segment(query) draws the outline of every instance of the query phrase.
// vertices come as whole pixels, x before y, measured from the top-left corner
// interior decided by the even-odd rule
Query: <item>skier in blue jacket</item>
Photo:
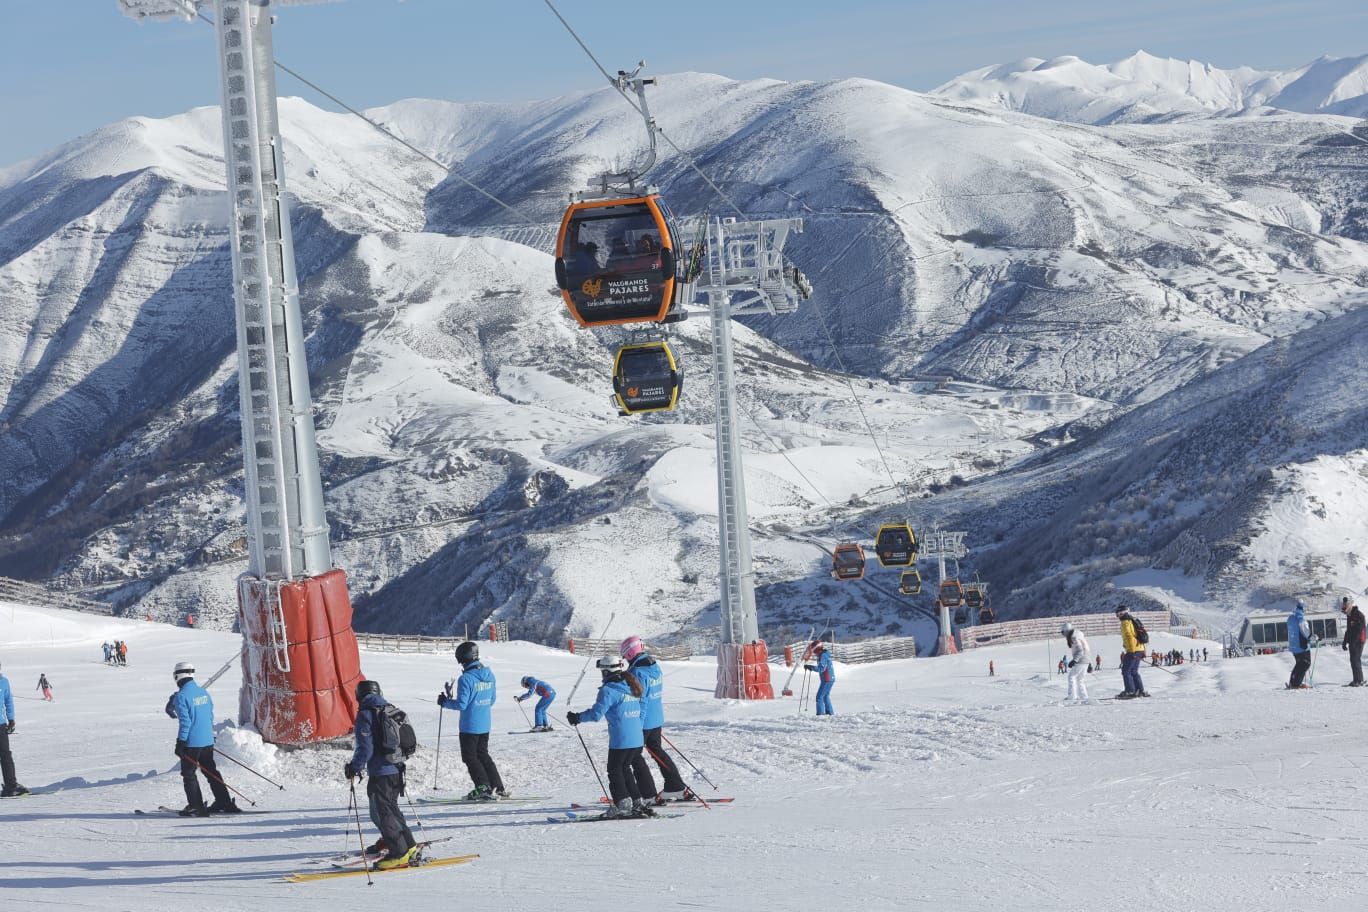
[[[804,665],[806,670],[817,672],[819,677],[819,685],[816,695],[816,715],[834,715],[834,710],[831,703],[830,694],[835,682],[835,675],[834,664],[830,652],[820,640],[811,646],[812,654],[816,656],[816,663]]]
[[[548,721],[547,712],[549,707],[556,697],[556,692],[550,685],[531,676],[524,676],[521,681],[522,686],[526,688],[526,693],[514,697],[516,701],[520,703],[535,695],[539,697],[534,709],[534,732],[550,732],[552,728]]]
[[[1287,619],[1289,649],[1294,655],[1294,666],[1286,689],[1302,689],[1306,687],[1303,681],[1311,662],[1311,646],[1317,640],[1312,634],[1310,625],[1305,616],[1305,604],[1299,600],[1296,604],[1293,612]]]
[[[363,680],[357,683],[355,691],[359,707],[354,724],[355,747],[352,759],[344,765],[344,773],[349,782],[365,771],[368,776],[367,791],[371,819],[381,834],[381,839],[364,850],[368,856],[383,851],[384,855],[375,865],[380,870],[410,865],[417,852],[417,843],[406,822],[398,800],[405,790],[403,757],[397,742],[385,747],[383,734],[376,729],[383,723],[384,707],[388,705],[377,681]]]
[[[3,789],[0,793],[0,798],[19,797],[30,793],[30,790],[17,782],[13,760],[9,744],[9,736],[15,733],[16,725],[12,692],[8,679],[0,673],[0,772],[3,776]]]
[[[641,685],[627,669],[627,663],[619,657],[603,657],[596,662],[603,678],[595,704],[589,709],[581,712],[569,711],[566,717],[570,725],[577,726],[583,721],[595,722],[606,719],[609,731],[609,750],[607,764],[610,796],[613,803],[604,816],[610,818],[655,815],[644,801],[633,768],[634,760],[640,757],[643,744]]]
[[[620,656],[629,663],[629,670],[642,686],[644,748],[641,757],[634,765],[639,785],[648,801],[654,798],[655,804],[663,804],[669,801],[690,801],[695,797],[683,781],[677,768],[662,743],[664,718],[663,699],[663,672],[656,660],[650,654],[639,636],[630,636],[619,643]],[[663,779],[663,790],[657,796],[646,758],[647,754],[656,761]]]
[[[194,679],[195,671],[193,663],[181,662],[175,665],[173,676],[178,688],[173,702],[179,729],[174,753],[181,760],[181,773],[188,804],[179,815],[205,817],[212,813],[238,813],[239,809],[231,797],[216,766],[214,754],[214,712],[212,698]],[[204,772],[214,799],[213,805],[205,806],[196,772]]]
[[[456,685],[455,696],[451,694],[449,687],[446,693],[439,693],[437,700],[440,708],[460,711],[459,739],[462,758],[474,784],[473,790],[464,797],[471,801],[484,801],[510,797],[497,768],[488,751],[492,707],[496,697],[496,682],[493,673],[480,662],[477,643],[465,641],[456,648],[455,655],[463,670]]]

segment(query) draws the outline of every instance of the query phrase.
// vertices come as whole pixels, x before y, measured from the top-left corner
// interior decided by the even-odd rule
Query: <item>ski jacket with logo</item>
[[[10,685],[7,678],[0,673],[0,725],[6,725],[15,719],[13,699]]]
[[[820,680],[824,683],[834,683],[835,679],[834,662],[831,656],[830,650],[823,649],[817,661],[817,670]]]
[[[556,692],[549,684],[534,678],[531,683],[526,692],[522,695],[524,699],[530,698],[534,693],[541,699],[553,700],[556,696]]]
[[[1343,640],[1344,644],[1365,643],[1365,617],[1358,607],[1353,605],[1347,615],[1345,633]]]
[[[459,732],[471,734],[488,734],[491,727],[491,711],[496,695],[496,681],[493,673],[478,660],[465,667],[458,681],[455,696],[451,698],[443,698],[440,705],[445,709],[460,710]]]
[[[381,708],[389,703],[381,695],[369,692],[361,702],[354,724],[355,747],[352,759],[353,768],[359,770],[363,765],[371,777],[394,775],[399,772],[398,767],[388,761],[382,752],[376,750],[375,737],[375,728]]]
[[[214,744],[213,724],[214,714],[212,698],[198,683],[191,679],[181,685],[175,697],[175,705],[176,715],[179,722],[177,741],[183,741],[189,747],[208,747]]]
[[[1304,612],[1300,609],[1295,609],[1287,621],[1289,649],[1294,654],[1302,653],[1308,651],[1310,647],[1311,629],[1309,624],[1305,619]]]
[[[1090,647],[1084,635],[1079,631],[1076,630],[1072,633],[1070,642],[1071,654],[1071,659],[1078,664],[1090,664]]]
[[[663,727],[664,722],[663,699],[663,672],[656,660],[647,654],[643,654],[636,657],[630,665],[629,670],[639,682],[643,690],[641,699],[642,705],[642,726],[645,731]]]
[[[594,722],[606,719],[609,732],[609,748],[614,749],[636,748],[644,746],[641,700],[633,694],[625,680],[604,681],[599,690],[595,704],[589,709],[579,713],[580,721]]]
[[[1146,645],[1139,642],[1134,623],[1130,617],[1123,617],[1120,622],[1120,628],[1123,641],[1123,651],[1128,654],[1143,653],[1147,651]]]

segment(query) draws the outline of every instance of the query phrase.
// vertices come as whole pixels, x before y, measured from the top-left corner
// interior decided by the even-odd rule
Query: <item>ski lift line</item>
[[[787,452],[778,442],[759,422],[753,413],[738,402],[740,409],[750,420],[753,424],[775,448],[777,454],[781,456],[799,476],[829,507],[834,505],[830,499],[809,479],[789,456]]]
[[[700,168],[692,156],[671,139],[659,125],[652,123],[654,130],[689,166],[703,181],[743,219],[747,218],[746,212]],[[556,17],[605,78],[633,109],[642,114],[640,106],[635,102],[609,73],[556,7],[552,0],[544,0],[545,4]]]
[[[904,598],[884,589],[868,577],[863,577],[851,581],[863,583],[896,603],[901,607],[910,607],[915,611],[924,615],[934,622],[939,620],[935,612],[931,609],[921,605],[911,604]],[[810,544],[816,547],[828,556],[832,556],[832,550],[815,537],[797,533],[792,533],[781,537]],[[830,618],[826,627],[829,631]]]
[[[538,224],[517,209],[455,171],[456,166],[448,166],[431,155],[416,147],[371,118],[285,64],[273,58],[274,66],[360,119],[385,136],[400,144],[418,156],[440,168],[448,174],[512,214],[522,222],[532,226]],[[197,11],[197,17],[212,27],[215,22],[202,12]]]

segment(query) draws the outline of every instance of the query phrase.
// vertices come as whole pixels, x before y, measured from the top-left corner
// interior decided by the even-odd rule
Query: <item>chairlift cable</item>
[[[540,223],[534,221],[512,206],[457,172],[456,167],[445,164],[431,155],[416,147],[368,116],[280,61],[273,58],[273,65],[365,122],[383,135],[393,140],[427,161],[442,169],[450,175],[512,214],[521,221],[529,225],[540,226]],[[197,17],[212,26],[215,22],[202,12],[197,12]]]

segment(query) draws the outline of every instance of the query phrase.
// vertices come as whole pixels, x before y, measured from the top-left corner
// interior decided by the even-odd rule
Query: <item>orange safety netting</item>
[[[278,744],[302,744],[335,738],[352,732],[356,712],[355,685],[362,677],[345,572],[335,569],[314,578],[285,582],[242,578],[239,582],[240,625],[247,644],[242,657],[243,679],[240,703],[240,720],[253,724],[267,742]]]

